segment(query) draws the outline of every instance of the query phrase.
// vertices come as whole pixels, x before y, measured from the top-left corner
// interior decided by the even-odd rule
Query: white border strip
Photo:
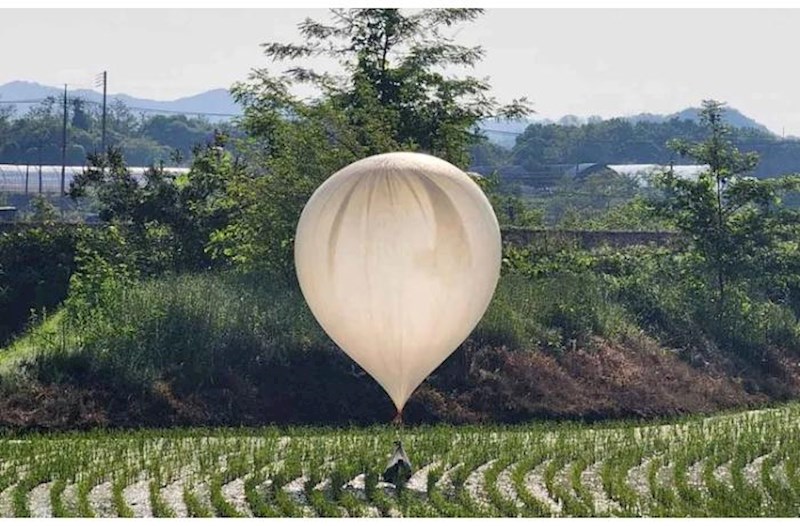
[[[328,0],[299,0],[289,3],[285,0],[266,2],[262,0],[71,0],[64,1],[52,0],[4,0],[0,6],[0,11],[4,8],[122,8],[128,9],[155,8],[283,8],[300,9],[342,7],[400,7],[405,8],[442,7],[481,7],[489,9],[502,8],[523,8],[527,9],[546,8],[633,8],[638,9],[661,8],[681,8],[685,9],[708,8],[798,8],[798,3],[794,0],[596,0],[496,0],[492,2],[485,0],[433,0],[423,3],[412,0],[341,0],[335,3]]]

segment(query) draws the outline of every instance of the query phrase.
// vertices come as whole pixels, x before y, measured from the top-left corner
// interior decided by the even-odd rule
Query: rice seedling
[[[796,516],[800,511],[800,437],[795,437],[800,405],[794,404],[775,409],[702,418],[688,418],[665,424],[617,423],[593,426],[574,424],[540,424],[517,426],[433,426],[399,430],[376,427],[365,429],[269,428],[259,429],[185,429],[118,431],[99,430],[82,433],[38,434],[0,439],[0,490],[8,504],[2,513],[19,517],[47,514],[60,517],[123,516],[151,513],[155,516],[195,517],[252,515],[257,517],[344,516],[554,516]],[[411,484],[396,487],[381,481],[381,473],[392,443],[400,435],[418,473]]]
[[[67,484],[65,479],[61,478],[54,482],[50,489],[50,497],[52,512],[54,517],[71,517],[75,515],[68,509],[63,501],[62,496]]]
[[[540,500],[531,494],[525,482],[526,475],[536,466],[540,465],[544,460],[544,451],[537,451],[532,455],[527,457],[518,463],[512,474],[512,479],[516,493],[518,497],[523,505],[522,510],[523,515],[529,517],[551,517],[551,511],[549,507]]]
[[[196,494],[191,491],[188,487],[184,487],[183,498],[187,511],[188,517],[212,517],[213,515],[211,511],[201,503]]]
[[[175,517],[174,513],[167,503],[163,499],[160,494],[161,485],[158,479],[152,479],[149,484],[149,498],[151,510],[154,517]]]
[[[254,517],[279,517],[278,513],[273,506],[270,505],[264,493],[258,490],[259,486],[265,483],[265,476],[262,470],[252,476],[247,478],[244,484],[245,498],[251,512]]]

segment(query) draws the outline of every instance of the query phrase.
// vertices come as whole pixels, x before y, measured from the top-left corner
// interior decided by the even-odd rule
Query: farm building
[[[677,177],[688,179],[696,179],[700,173],[708,169],[707,165],[677,165],[669,166],[654,164],[621,164],[617,165],[606,165],[608,169],[612,170],[618,174],[627,176],[636,179],[640,185],[647,185],[650,178],[656,174],[665,172],[671,169]]]
[[[649,180],[653,175],[670,169],[669,165],[647,164],[562,163],[549,165],[534,171],[527,170],[520,166],[514,166],[504,167],[501,172],[503,179],[510,182],[520,183],[526,186],[543,189],[553,188],[566,179],[573,179],[580,180],[590,177],[606,175],[623,175],[636,179],[640,185],[647,185]],[[702,165],[675,165],[671,168],[678,177],[694,178],[707,167]]]
[[[591,163],[581,163],[574,165],[568,166],[563,173],[578,179],[605,173],[621,175],[633,178],[638,180],[640,184],[646,184],[649,178],[656,174],[665,172],[670,170],[670,166],[666,165],[652,164],[613,164]],[[677,177],[691,179],[695,178],[708,167],[704,165],[673,165],[671,168]]]

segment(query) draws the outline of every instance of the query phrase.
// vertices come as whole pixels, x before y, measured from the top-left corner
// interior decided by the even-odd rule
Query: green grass
[[[175,517],[174,513],[167,503],[163,499],[160,494],[160,485],[158,479],[152,479],[149,484],[149,497],[152,513],[154,517]]]
[[[59,479],[51,486],[50,495],[50,499],[52,511],[54,517],[70,517],[75,515],[65,505],[62,496],[67,484],[66,479]]]
[[[283,361],[286,357],[313,349],[332,349],[336,348],[315,321],[298,288],[264,276],[227,273],[173,275],[133,282],[88,283],[67,299],[64,306],[0,352],[0,373],[10,375],[21,360],[32,362],[40,378],[62,381],[69,373],[64,355],[80,357],[81,369],[102,370],[133,385],[148,385],[167,374],[186,385],[213,384],[217,381],[221,365],[245,375],[256,360],[260,364]],[[532,278],[512,273],[502,275],[492,302],[471,337],[474,344],[526,349],[536,348],[562,351],[593,334],[613,338],[633,329],[632,320],[600,277],[587,273]]]
[[[307,347],[331,345],[329,341],[316,323],[296,287],[289,287],[264,277],[222,273],[170,276],[133,283],[112,282],[105,284],[91,297],[71,296],[61,310],[50,316],[0,352],[0,375],[13,376],[20,361],[32,362],[39,377],[51,381],[61,381],[71,373],[65,361],[66,357],[78,357],[83,363],[82,367],[104,372],[132,385],[149,385],[168,372],[185,385],[214,384],[218,379],[221,365],[245,373],[255,360],[270,362]]]
[[[352,366],[318,326],[297,288],[260,276],[219,272],[168,276],[127,283],[101,283],[67,299],[66,306],[0,352],[0,387],[11,396],[23,386],[68,387],[69,394],[80,398],[90,386],[99,386],[91,395],[105,404],[96,411],[81,411],[70,401],[74,421],[24,421],[23,425],[62,426],[96,424],[91,418],[108,418],[110,425],[132,425],[126,416],[142,414],[140,425],[166,425],[192,414],[193,422],[278,422],[287,415],[271,404],[268,411],[261,411],[263,397],[278,398],[276,393],[290,393],[292,422],[382,422],[384,407],[392,409],[386,398],[378,399],[380,388],[367,377],[354,375]],[[505,420],[524,418],[542,412],[526,387],[527,380],[544,384],[563,372],[572,375],[570,349],[593,352],[599,339],[613,344],[613,351],[637,357],[619,367],[640,367],[642,352],[673,339],[663,327],[655,332],[639,328],[659,325],[637,323],[636,312],[662,313],[661,303],[643,307],[628,303],[641,295],[625,280],[578,271],[552,275],[503,274],[488,310],[460,352],[469,365],[496,375],[497,380],[476,382],[477,373],[461,383],[460,367],[447,365],[428,383],[435,396],[448,396],[455,390],[470,402],[445,405],[441,420],[456,421],[472,414]],[[594,387],[605,380],[590,375],[586,382],[577,382],[561,401],[553,396],[553,412],[567,416],[653,410],[665,413],[694,404],[693,389],[687,389],[666,406],[652,403],[651,398],[613,400],[604,393],[593,399]],[[154,400],[170,404],[164,412],[136,413]],[[631,266],[637,257],[620,257],[605,262],[612,268]],[[607,473],[608,482],[624,501],[624,488]],[[697,373],[690,386],[707,387],[705,373]],[[541,355],[563,353],[564,360],[540,362]],[[684,304],[676,299],[671,311],[687,313]],[[568,505],[588,505],[585,496],[577,496]],[[20,389],[25,396],[37,396],[36,389]],[[126,404],[130,412],[106,409]],[[649,280],[634,285],[650,291]],[[500,347],[504,345],[516,355],[507,356]],[[746,403],[744,395],[741,399],[716,403]],[[434,396],[423,402],[429,410]],[[103,400],[122,393],[119,400]],[[494,362],[495,351],[503,361]]]
[[[116,512],[119,517],[128,518],[134,517],[133,511],[126,502],[123,495],[123,491],[126,485],[127,479],[122,477],[112,483],[112,499]]]
[[[54,348],[63,347],[65,331],[64,323],[64,310],[59,310],[44,319],[25,334],[15,340],[5,349],[0,349],[0,374],[10,374],[21,360],[29,359],[39,350],[43,348]]]

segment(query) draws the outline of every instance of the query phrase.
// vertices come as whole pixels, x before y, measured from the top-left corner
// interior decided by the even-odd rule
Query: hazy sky
[[[490,9],[476,23],[464,27],[457,37],[464,43],[484,45],[488,55],[474,74],[489,77],[499,99],[527,96],[540,116],[557,118],[566,114],[614,116],[643,112],[666,113],[697,104],[704,98],[721,99],[779,133],[800,135],[800,80],[796,55],[800,10],[712,9],[705,10],[621,9]],[[0,9],[0,84],[13,80],[29,80],[51,85],[91,87],[93,75],[106,68],[109,72],[109,91],[156,99],[172,99],[219,87],[229,87],[233,82],[245,79],[251,68],[267,66],[258,44],[269,41],[297,41],[296,24],[307,16],[326,17],[324,9],[236,9],[168,10],[118,9],[20,10]]]

